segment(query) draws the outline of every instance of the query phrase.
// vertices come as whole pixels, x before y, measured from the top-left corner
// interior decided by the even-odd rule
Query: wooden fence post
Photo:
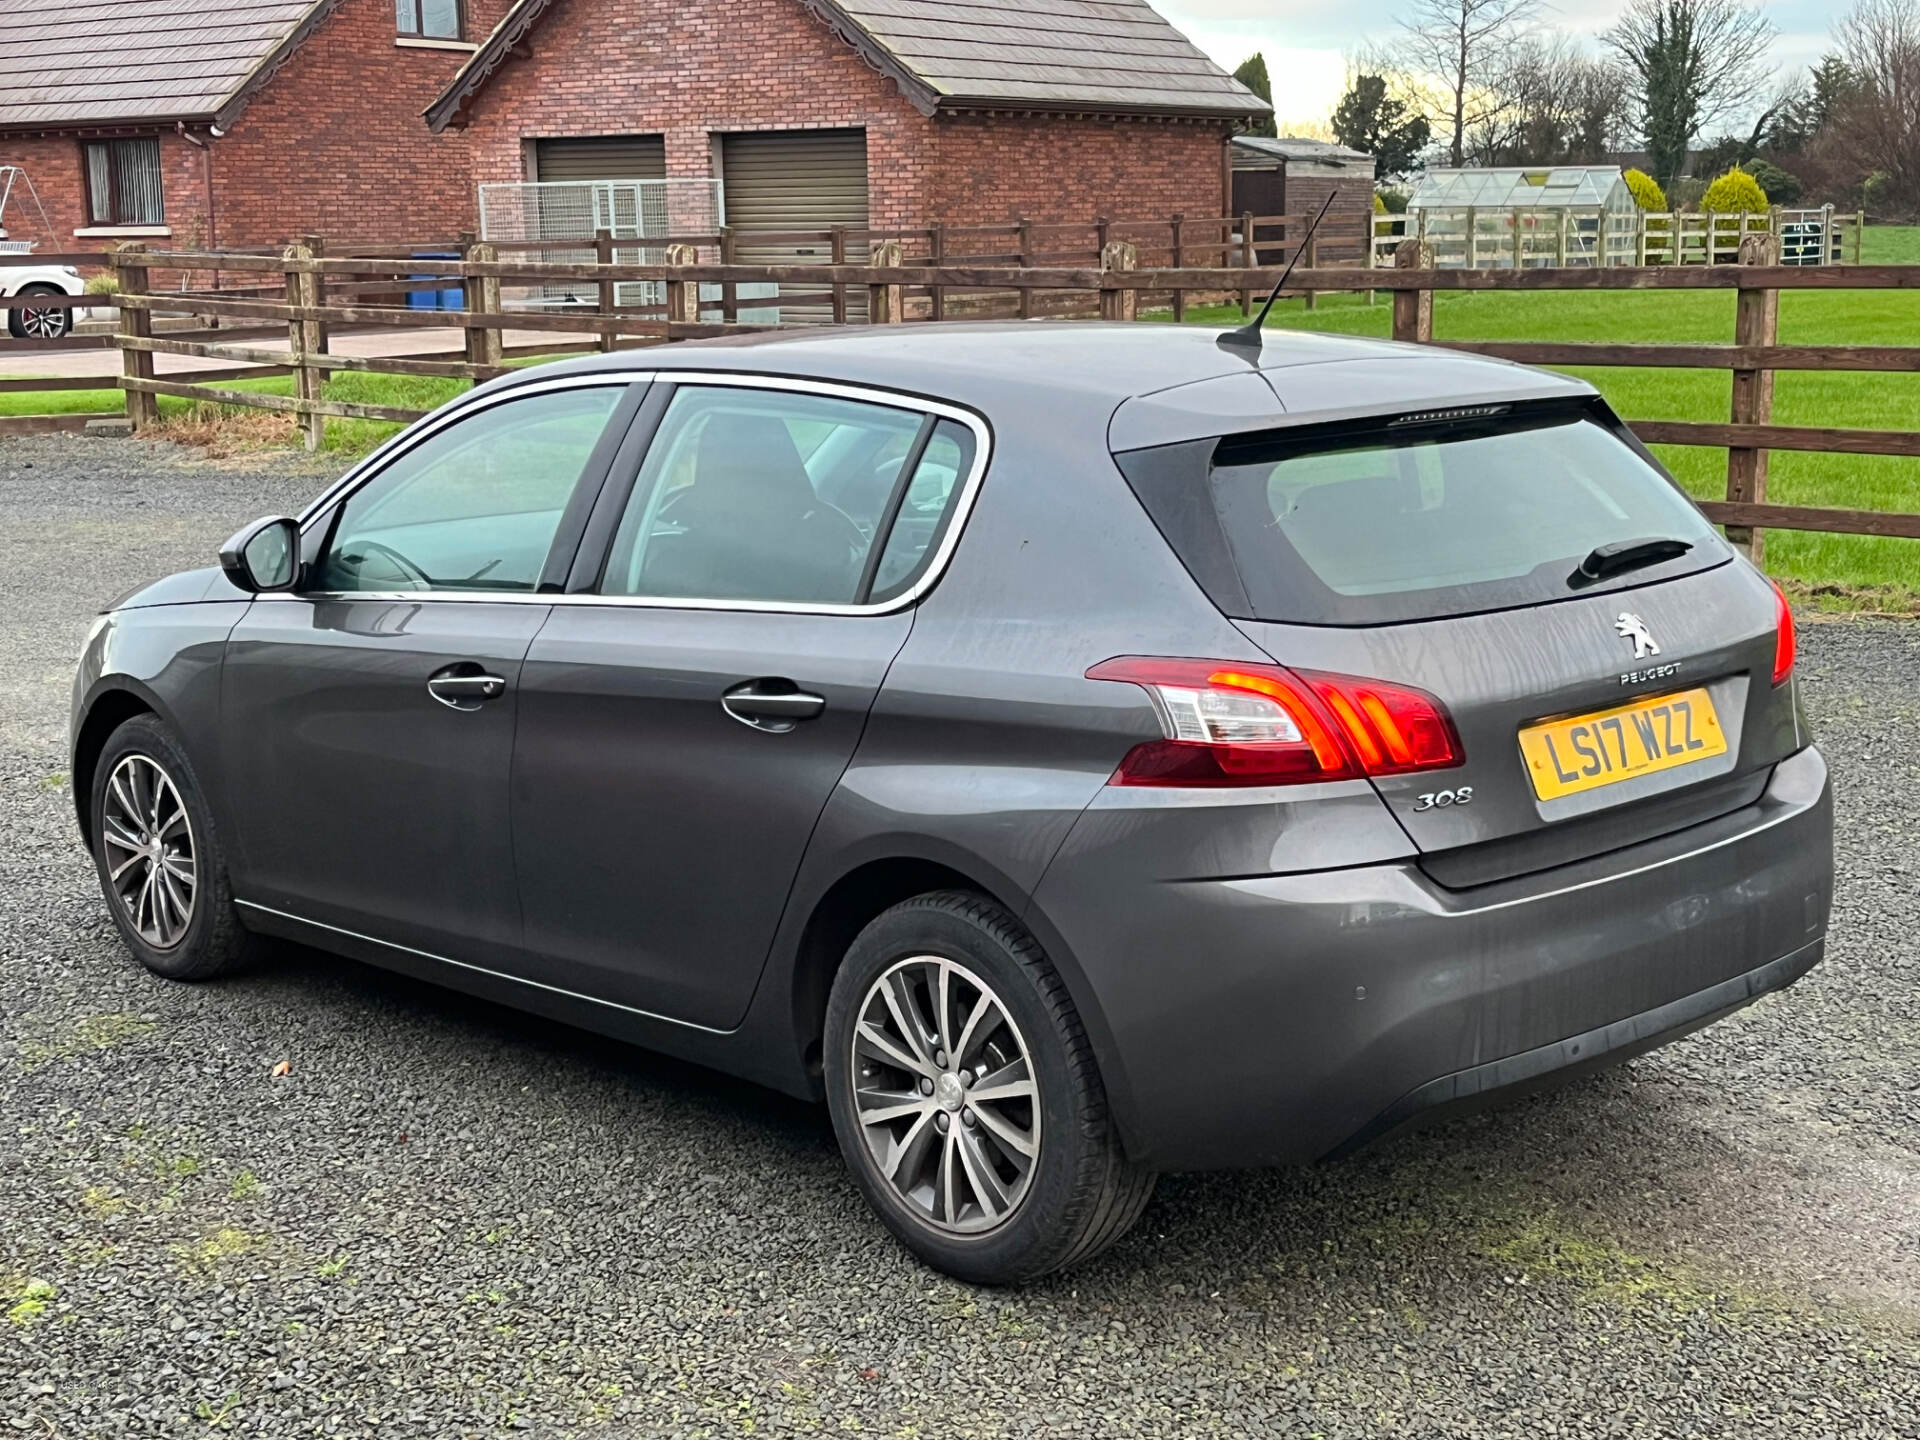
[[[870,325],[902,323],[902,286],[898,284],[871,284],[868,288],[868,312]],[[902,243],[896,239],[888,239],[872,247],[869,265],[875,269],[896,269],[902,266]]]
[[[311,406],[324,396],[325,372],[308,365],[307,358],[320,349],[318,321],[298,314],[288,321],[289,348],[292,358],[296,421],[301,430],[305,449],[319,450],[324,438],[325,417]],[[316,305],[316,275],[302,264],[314,260],[312,247],[303,239],[284,251],[286,303],[304,312]]]
[[[1774,289],[1742,289],[1737,292],[1735,344],[1741,347],[1772,346],[1777,342],[1779,291]],[[1765,369],[1735,369],[1732,378],[1731,421],[1738,425],[1763,425],[1771,422],[1775,372]],[[1726,495],[1728,502],[1760,504],[1765,502],[1770,454],[1764,448],[1729,447]],[[1780,249],[1777,235],[1755,234],[1742,239],[1737,262],[1741,267],[1777,265]],[[1757,566],[1763,562],[1763,531],[1731,525],[1725,528],[1728,541],[1744,551]]]
[[[1024,269],[1031,265],[1032,223],[1028,218],[1022,217],[1017,220],[1017,266]],[[1033,313],[1033,290],[1029,287],[1021,287],[1018,293],[1018,319],[1030,319]]]
[[[310,350],[320,354],[329,354],[330,328],[323,319],[313,322]],[[312,283],[310,293],[312,306],[323,308],[326,304],[327,281],[322,273],[315,271],[310,276]],[[325,243],[322,237],[315,235],[301,237],[311,257],[316,260],[324,258],[326,251]]]
[[[1137,320],[1139,291],[1131,289],[1103,289],[1100,294],[1101,320],[1123,322]],[[1103,272],[1136,270],[1138,266],[1138,248],[1134,243],[1125,241],[1111,241],[1104,246],[1101,255],[1101,268]]]
[[[469,324],[465,330],[466,363],[479,367],[499,368],[503,357],[503,330],[493,324]],[[497,315],[500,310],[500,280],[496,277],[487,277],[464,274],[462,278],[465,309],[471,314]],[[465,260],[470,263],[493,263],[497,261],[497,248],[489,242],[476,242],[463,247]],[[486,377],[475,377],[476,384]]]
[[[1479,268],[1478,231],[1478,211],[1476,207],[1469,206],[1466,211],[1465,268],[1470,270]]]
[[[1416,291],[1396,290],[1393,296],[1392,334],[1395,340],[1420,343],[1432,342],[1433,334],[1433,291],[1426,289]],[[1434,260],[1433,246],[1425,240],[1415,238],[1402,241],[1395,251],[1394,269],[1432,269]]]
[[[1253,213],[1248,210],[1241,215],[1241,252],[1242,266],[1249,271],[1258,268],[1257,254],[1254,239]],[[1251,316],[1253,304],[1253,293],[1250,287],[1241,290],[1241,304],[1243,316]]]
[[[846,226],[834,224],[830,232],[831,250],[831,264],[841,267],[847,263],[847,249]],[[834,323],[841,326],[847,323],[848,311],[846,285],[837,281],[832,285],[832,311]]]
[[[606,266],[613,264],[614,254],[613,236],[610,229],[600,228],[595,234],[595,257],[597,265]],[[602,279],[598,284],[597,312],[603,317],[610,316],[616,307],[616,291],[614,282]],[[609,330],[598,335],[598,347],[603,352],[610,352],[616,348],[614,335]]]
[[[1856,212],[1854,219],[1853,252],[1853,262],[1856,266],[1862,263],[1862,255],[1865,224],[1866,219],[1864,210]]]
[[[666,317],[669,339],[673,325],[697,324],[699,320],[699,287],[696,281],[669,280],[666,285]],[[668,267],[692,267],[698,263],[698,250],[691,244],[677,243],[667,245],[665,262]]]
[[[1176,270],[1185,268],[1183,236],[1184,215],[1175,213],[1170,220],[1171,265]],[[1183,286],[1175,289],[1172,298],[1173,316],[1176,323],[1184,322],[1186,309],[1186,291]]]
[[[130,242],[117,247],[111,257],[121,296],[146,296],[149,292],[148,271],[144,263],[144,245]],[[124,409],[135,432],[158,422],[157,397],[151,393],[130,389],[124,389]],[[152,313],[144,308],[134,308],[122,304],[119,309],[119,335],[128,338],[149,338],[152,333]],[[151,380],[155,375],[154,358],[152,351],[122,348],[122,374],[126,379]]]
[[[931,267],[938,269],[944,264],[946,249],[946,226],[937,222],[930,227],[929,250],[929,259]],[[945,286],[935,283],[929,289],[930,318],[935,321],[944,320]]]
[[[1317,236],[1309,235],[1305,242],[1302,263],[1303,267],[1309,271],[1317,268]],[[1304,293],[1303,306],[1305,310],[1311,311],[1317,309],[1317,293],[1310,289]]]
[[[728,278],[721,285],[723,323],[732,324],[738,322],[738,299],[737,282]],[[730,266],[736,263],[736,250],[734,233],[730,227],[723,227],[719,233],[719,255],[722,266]]]

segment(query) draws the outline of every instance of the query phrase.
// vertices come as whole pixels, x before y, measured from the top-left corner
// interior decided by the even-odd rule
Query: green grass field
[[[1732,337],[1734,298],[1730,292],[1661,291],[1556,293],[1443,293],[1436,298],[1435,333],[1441,339],[1649,342],[1728,342]],[[1765,545],[1768,570],[1806,586],[1889,591],[1902,609],[1920,604],[1920,541],[1773,531]],[[1920,430],[1920,374],[1782,372],[1777,378],[1774,418],[1780,424]],[[1769,498],[1779,503],[1920,512],[1920,459],[1779,452],[1772,459]],[[1782,296],[1780,334],[1783,343],[1920,344],[1920,291],[1788,292]],[[1629,419],[1727,420],[1731,375],[1707,371],[1592,368],[1574,371],[1590,381]],[[1373,307],[1356,296],[1326,296],[1312,313],[1296,300],[1277,305],[1269,324],[1384,337],[1390,329],[1390,306],[1384,293]],[[464,389],[462,382],[344,373],[328,384],[329,398],[429,410]],[[110,412],[122,408],[119,390],[0,394],[0,414]],[[1694,495],[1712,499],[1724,495],[1725,451],[1695,447],[1662,447],[1662,457]],[[1920,227],[1872,227],[1867,231],[1862,258],[1869,263],[1920,263]],[[368,450],[396,428],[379,422],[335,420],[328,423],[326,449],[351,455]],[[1190,310],[1189,323],[1229,324],[1238,319],[1238,309]],[[291,394],[290,378],[228,383],[233,387]],[[161,396],[163,417],[185,416],[193,402]]]

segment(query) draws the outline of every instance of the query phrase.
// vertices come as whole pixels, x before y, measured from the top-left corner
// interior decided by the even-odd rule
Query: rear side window
[[[1230,439],[1211,449],[1205,479],[1189,473],[1188,486],[1204,485],[1218,535],[1210,535],[1214,577],[1228,573],[1237,585],[1208,585],[1226,611],[1249,618],[1307,623],[1368,624],[1432,618],[1528,605],[1699,570],[1725,560],[1727,552],[1710,524],[1657,468],[1594,417],[1561,411],[1527,418],[1427,427],[1397,427]],[[1677,540],[1691,547],[1686,554],[1591,585],[1571,577],[1597,546],[1655,538]],[[1165,476],[1159,486],[1135,484],[1151,511],[1164,511],[1174,500]],[[1177,549],[1199,530],[1192,515],[1172,528],[1156,513]],[[1188,559],[1203,584],[1210,576]]]
[[[949,521],[960,478],[971,465],[972,435],[966,428],[902,407],[774,389],[687,386],[676,393],[648,453],[611,548],[600,590],[611,595],[759,603],[844,606],[895,599],[918,579]]]

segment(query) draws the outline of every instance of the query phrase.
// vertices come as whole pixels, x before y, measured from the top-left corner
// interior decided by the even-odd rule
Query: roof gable
[[[940,110],[1002,109],[1252,118],[1270,113],[1270,106],[1232,79],[1143,0],[798,0],[815,16],[898,86],[904,96],[926,115]],[[425,113],[433,131],[464,123],[465,112],[493,74],[523,47],[553,0],[520,0]]]
[[[186,120],[227,121],[340,0],[54,0],[0,0],[0,129],[140,125]]]

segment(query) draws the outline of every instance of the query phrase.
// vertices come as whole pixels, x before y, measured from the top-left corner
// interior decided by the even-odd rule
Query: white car
[[[85,282],[77,270],[71,266],[8,262],[10,257],[0,254],[0,296],[25,301],[36,295],[59,295],[78,296],[85,293]],[[6,322],[9,333],[16,339],[57,339],[68,335],[81,312],[65,308],[39,307],[23,303],[6,307]]]

